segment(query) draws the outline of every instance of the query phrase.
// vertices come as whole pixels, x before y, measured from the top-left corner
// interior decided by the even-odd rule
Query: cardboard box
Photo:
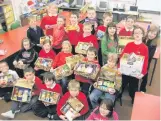
[[[50,91],[42,89],[39,96],[39,100],[44,102],[53,104],[57,104],[57,103],[60,98],[60,94],[55,92]]]
[[[89,47],[93,46],[93,44],[91,43],[82,42],[78,42],[77,46],[75,48],[75,52],[81,54],[86,54]]]
[[[13,82],[16,81],[13,76],[14,75],[9,74],[7,75],[0,76],[0,85],[2,85],[4,87],[13,87]]]
[[[52,59],[44,58],[38,57],[38,58],[35,63],[35,67],[37,67],[39,69],[46,70],[44,71],[49,71],[51,68],[53,61]]]
[[[28,82],[27,80],[23,79],[18,79],[16,84],[14,86],[12,93],[11,100],[21,102],[29,103],[31,99],[32,95],[32,89],[34,84]]]

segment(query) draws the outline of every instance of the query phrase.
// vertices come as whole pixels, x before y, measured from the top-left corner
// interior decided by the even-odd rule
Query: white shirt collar
[[[129,29],[125,27],[125,30],[128,31],[133,31],[134,27],[133,27],[130,29]]]
[[[56,85],[56,83],[52,83],[54,84],[50,87],[45,86],[49,89],[53,89]]]

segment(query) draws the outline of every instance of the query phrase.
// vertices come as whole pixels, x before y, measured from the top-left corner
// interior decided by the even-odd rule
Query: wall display
[[[86,54],[89,47],[93,46],[93,44],[91,43],[82,42],[78,42],[77,46],[75,48],[75,52],[81,54]]]

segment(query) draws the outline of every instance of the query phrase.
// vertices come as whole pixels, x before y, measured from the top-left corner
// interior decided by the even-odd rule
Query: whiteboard
[[[161,0],[137,0],[137,5],[139,10],[143,10],[152,11],[159,11],[160,13],[161,9]]]

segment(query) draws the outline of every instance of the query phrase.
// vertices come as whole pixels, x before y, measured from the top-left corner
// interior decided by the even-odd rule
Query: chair
[[[11,26],[11,30],[15,29],[21,26],[19,21],[15,21]]]

